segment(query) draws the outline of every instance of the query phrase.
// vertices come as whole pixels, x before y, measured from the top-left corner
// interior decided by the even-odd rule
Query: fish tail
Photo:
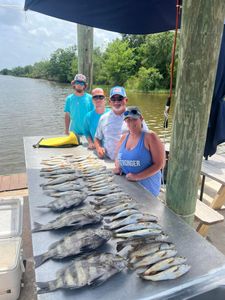
[[[34,229],[33,227],[32,232],[37,232],[42,230],[42,227],[43,225],[37,222],[34,222]]]
[[[55,280],[51,281],[45,282],[38,282],[36,283],[38,288],[40,289],[37,291],[37,295],[38,294],[48,293],[56,289],[55,287],[55,289],[50,286],[54,286],[54,285]],[[51,284],[52,282],[53,284]]]
[[[44,254],[38,255],[34,257],[35,265],[36,268],[43,264],[45,261],[49,259],[49,258],[46,254],[45,252]]]
[[[116,248],[117,252],[120,252],[125,246],[123,241],[119,241],[121,242],[117,242],[117,244]]]

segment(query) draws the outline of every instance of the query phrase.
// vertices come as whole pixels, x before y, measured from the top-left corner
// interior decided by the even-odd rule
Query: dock
[[[16,173],[18,174],[2,175],[0,177],[0,192],[1,196],[7,196],[8,194],[13,195],[17,195],[26,196],[27,194],[27,177],[26,173]]]

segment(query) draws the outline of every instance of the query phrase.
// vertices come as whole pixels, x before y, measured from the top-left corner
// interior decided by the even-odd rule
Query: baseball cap
[[[85,75],[81,74],[76,74],[73,81],[71,83],[73,86],[75,83],[75,81],[80,81],[86,83],[87,80]]]
[[[113,87],[110,91],[110,98],[115,95],[121,95],[122,97],[126,97],[126,93],[124,88],[120,86],[117,86]]]
[[[141,117],[142,116],[141,112],[137,106],[129,106],[125,109],[127,110],[124,112],[123,118],[124,120],[129,117],[130,118],[137,119]]]

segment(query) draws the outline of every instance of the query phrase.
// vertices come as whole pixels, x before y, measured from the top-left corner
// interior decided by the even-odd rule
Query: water
[[[64,134],[64,104],[66,96],[72,92],[71,86],[67,84],[60,84],[43,80],[13,77],[0,75],[0,167],[0,174],[11,174],[25,171],[23,140],[23,136],[39,136],[44,137],[48,135],[60,135]],[[165,131],[163,128],[163,122],[164,118],[163,113],[167,95],[158,94],[152,95],[153,94],[134,93],[128,92],[128,105],[138,105],[142,112],[145,120],[149,127],[159,135],[163,140],[168,141],[171,133],[171,121],[173,105],[171,109],[169,121],[169,128]]]

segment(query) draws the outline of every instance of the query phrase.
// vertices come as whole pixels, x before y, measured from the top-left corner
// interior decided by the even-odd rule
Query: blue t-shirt
[[[143,132],[139,140],[137,145],[131,150],[126,150],[126,145],[129,135],[129,133],[121,145],[118,154],[118,158],[120,166],[122,170],[125,174],[132,173],[139,173],[143,171],[152,165],[152,156],[150,151],[146,148],[144,144],[144,140],[145,132]],[[158,195],[160,191],[161,181],[161,170],[151,176],[137,182],[143,186],[155,196],[159,196]]]
[[[95,109],[90,112],[88,112],[85,118],[84,127],[84,135],[87,137],[91,137],[94,142],[94,140],[96,131],[99,121],[100,117],[107,112],[111,110],[108,108],[106,108],[103,114],[98,114]]]
[[[69,130],[79,135],[84,135],[84,121],[86,116],[88,112],[92,111],[94,108],[94,106],[92,102],[92,97],[90,94],[86,93],[84,95],[80,96],[78,96],[74,94],[70,94],[66,99],[65,105],[64,108],[64,112],[68,112],[70,115],[70,125]]]

